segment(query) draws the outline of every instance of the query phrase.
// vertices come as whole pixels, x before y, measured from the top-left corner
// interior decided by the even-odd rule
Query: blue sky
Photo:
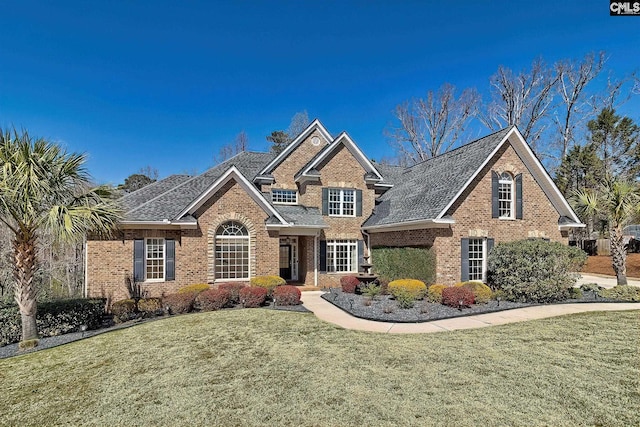
[[[17,126],[64,144],[69,150],[88,153],[88,168],[97,181],[117,184],[146,165],[158,168],[161,177],[176,173],[202,171],[213,164],[213,158],[221,145],[231,142],[242,129],[248,133],[251,150],[268,151],[265,136],[275,129],[285,129],[294,113],[307,109],[310,118],[318,117],[334,135],[345,129],[371,158],[391,154],[383,130],[392,123],[394,106],[449,81],[460,89],[474,85],[487,97],[488,80],[500,64],[519,71],[540,55],[550,63],[562,58],[579,58],[590,52],[604,50],[610,55],[608,66],[618,76],[640,68],[640,17],[609,17],[607,0],[549,1],[479,1],[455,2],[431,1],[204,1],[152,1],[6,2],[0,15],[0,127]],[[640,119],[640,95],[623,107],[636,120]]]

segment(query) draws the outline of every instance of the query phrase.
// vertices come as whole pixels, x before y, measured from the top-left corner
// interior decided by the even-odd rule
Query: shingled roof
[[[209,188],[225,171],[234,165],[247,179],[252,180],[264,165],[271,161],[275,155],[269,153],[243,152],[195,177],[178,178],[174,175],[153,184],[154,188],[144,192],[147,186],[126,196],[125,206],[129,209],[125,215],[125,221],[160,221],[165,219],[172,220],[179,220],[178,216],[182,210]]]
[[[509,127],[477,140],[451,151],[404,169],[386,167],[380,168],[381,172],[386,171],[390,174],[384,178],[396,184],[379,198],[372,214],[363,224],[365,228],[413,221],[437,219],[441,213],[464,186],[470,178],[487,159],[493,151],[503,140],[513,127]]]

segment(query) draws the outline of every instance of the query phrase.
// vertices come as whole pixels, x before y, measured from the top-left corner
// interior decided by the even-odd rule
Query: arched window
[[[514,184],[513,178],[511,174],[505,172],[500,175],[498,189],[499,218],[514,218],[513,200],[514,192],[513,188]]]
[[[215,279],[249,279],[249,234],[245,226],[238,222],[230,221],[220,225],[216,231],[215,240]]]

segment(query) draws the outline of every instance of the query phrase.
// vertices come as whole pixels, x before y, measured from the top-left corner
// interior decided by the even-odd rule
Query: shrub
[[[570,272],[579,270],[586,260],[586,254],[579,248],[566,246],[556,242],[548,242],[541,240],[522,240],[497,245],[491,252],[488,257],[489,282],[496,289],[504,291],[506,299],[514,301],[537,302],[546,302],[566,299],[569,294],[568,289],[575,285],[576,279]]]
[[[163,304],[167,309],[170,314],[180,314],[187,313],[192,311],[195,299],[199,292],[184,292],[180,293],[176,293],[167,295],[163,298]]]
[[[640,288],[635,286],[627,285],[619,285],[609,289],[601,289],[598,293],[601,297],[606,298],[624,301],[640,302]]]
[[[163,306],[161,298],[143,298],[138,301],[137,306],[139,312],[145,317],[163,315]]]
[[[131,299],[125,299],[114,302],[111,306],[111,313],[113,314],[115,322],[125,322],[137,318],[138,316],[135,300]]]
[[[246,308],[253,308],[260,307],[265,301],[268,292],[266,288],[250,286],[251,287],[245,287],[239,291],[239,295],[241,304]]]
[[[230,294],[230,304],[238,304],[240,300],[239,293],[242,288],[246,287],[246,283],[234,282],[230,282],[228,283],[222,283],[218,285],[218,289],[227,290]]]
[[[426,297],[427,301],[434,303],[442,303],[442,293],[445,288],[447,288],[447,286],[442,284],[434,284],[429,287],[427,293]]]
[[[193,293],[193,292],[197,293],[210,289],[210,286],[207,284],[192,284],[194,285],[189,285],[181,288],[176,292],[179,293]]]
[[[400,308],[407,309],[413,307],[414,303],[416,299],[415,292],[405,287],[399,287],[391,291],[397,303]]]
[[[425,283],[434,283],[435,279],[436,263],[435,253],[432,249],[422,248],[374,248],[372,251],[372,263],[377,274],[383,279],[387,281],[392,281],[408,277],[412,277],[420,280]]]
[[[464,287],[469,289],[473,292],[474,296],[474,301],[478,304],[482,304],[486,303],[490,300],[492,296],[492,292],[490,288],[482,282],[476,281],[469,281],[456,284],[455,286],[460,287]]]
[[[202,311],[215,311],[229,306],[231,299],[231,292],[225,289],[210,289],[199,293],[195,298],[194,307]]]
[[[583,297],[583,294],[581,289],[579,288],[573,287],[569,289],[569,298],[572,299],[579,299]]]
[[[373,282],[368,283],[368,284],[361,286],[361,293],[369,298],[374,299],[379,295],[380,295],[382,290],[380,285],[377,284]]]
[[[275,288],[273,292],[273,297],[276,305],[285,306],[296,305],[300,304],[301,295],[301,291],[297,287],[290,285],[283,285]]]
[[[470,306],[474,304],[474,296],[473,292],[469,289],[465,287],[455,287],[449,287],[444,289],[442,293],[442,303],[445,305],[458,308],[462,306],[462,307],[466,307]]]
[[[90,330],[100,328],[105,307],[105,299],[71,299],[40,303],[36,315],[36,322],[40,336],[54,336],[77,331],[84,325]],[[21,318],[17,304],[0,306],[0,346],[19,342],[21,334]]]
[[[343,292],[348,293],[355,293],[355,292],[357,288],[360,284],[360,282],[357,277],[353,276],[344,276],[340,278],[340,282],[341,286]]]
[[[595,283],[588,283],[586,284],[581,284],[580,289],[584,292],[590,292],[588,291],[594,292],[598,292],[604,288],[599,285]]]
[[[401,298],[407,297],[408,299],[409,294],[414,300],[421,299],[426,293],[426,285],[422,282],[418,280],[410,279],[402,279],[398,280],[395,280],[389,283],[388,288],[389,292],[393,295],[395,299],[398,299],[398,295],[402,294]]]
[[[266,289],[269,295],[272,295],[273,289],[277,286],[286,285],[286,281],[282,278],[278,276],[257,276],[250,279],[251,285],[255,287],[260,287]]]

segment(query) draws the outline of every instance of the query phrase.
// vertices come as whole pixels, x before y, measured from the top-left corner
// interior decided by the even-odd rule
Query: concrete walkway
[[[371,321],[354,317],[321,298],[323,291],[310,291],[302,293],[302,301],[304,306],[311,311],[320,319],[347,329],[375,332],[390,333],[428,333],[477,328],[545,318],[590,311],[605,311],[640,310],[640,303],[597,303],[563,304],[529,307],[485,314],[419,323],[392,323]]]

